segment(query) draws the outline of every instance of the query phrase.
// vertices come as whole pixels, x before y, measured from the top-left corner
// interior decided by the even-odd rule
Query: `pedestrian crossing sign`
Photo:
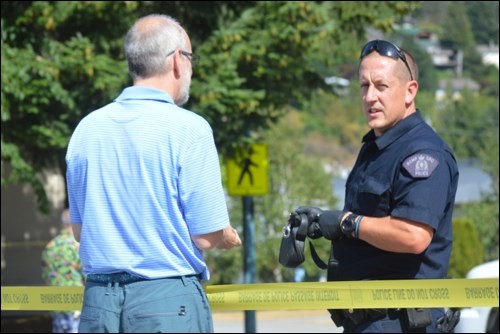
[[[261,144],[253,144],[246,150],[241,149],[236,154],[234,158],[229,160],[227,165],[228,181],[228,191],[230,195],[241,195],[245,196],[256,195],[263,195],[268,193],[268,154],[267,145]]]

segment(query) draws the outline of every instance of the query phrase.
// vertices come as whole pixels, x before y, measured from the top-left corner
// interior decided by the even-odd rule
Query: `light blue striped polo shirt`
[[[126,88],[114,102],[89,114],[79,124],[71,137],[66,156],[67,170],[67,182],[71,221],[76,224],[82,224],[80,252],[85,274],[102,274],[125,271],[146,278],[159,278],[200,273],[203,279],[209,279],[209,273],[202,253],[191,240],[191,235],[204,234],[220,230],[230,224],[221,179],[219,161],[210,125],[199,115],[176,106],[170,96],[161,90],[135,86]]]

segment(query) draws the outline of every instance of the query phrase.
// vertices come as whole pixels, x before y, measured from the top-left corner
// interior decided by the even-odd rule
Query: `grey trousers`
[[[186,333],[190,332],[203,333],[214,333],[211,309],[208,300],[198,277],[193,276],[140,281],[128,284],[87,282],[84,292],[84,298],[82,312],[80,319],[79,332],[88,333],[142,333],[163,332]]]

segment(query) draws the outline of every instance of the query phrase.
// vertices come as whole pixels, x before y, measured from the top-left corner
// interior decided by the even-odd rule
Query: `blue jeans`
[[[213,323],[211,309],[207,298],[199,279],[194,276],[140,281],[128,284],[87,282],[84,292],[84,298],[79,331],[84,332],[102,333],[135,332],[145,333],[150,332],[174,332],[178,333],[185,332],[213,332]]]

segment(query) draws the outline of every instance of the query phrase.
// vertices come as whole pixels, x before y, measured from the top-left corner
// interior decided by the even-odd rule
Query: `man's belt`
[[[127,284],[145,280],[147,279],[125,272],[118,272],[120,273],[104,274],[91,274],[87,275],[87,281],[97,283],[106,284],[110,283]]]
[[[87,281],[96,283],[105,284],[110,284],[117,283],[123,285],[141,281],[153,280],[134,275],[126,272],[118,272],[120,273],[104,274],[91,274],[87,275]],[[195,274],[193,275],[189,275],[169,277],[165,277],[162,279],[182,279],[191,277],[195,277],[201,280],[201,274]]]

